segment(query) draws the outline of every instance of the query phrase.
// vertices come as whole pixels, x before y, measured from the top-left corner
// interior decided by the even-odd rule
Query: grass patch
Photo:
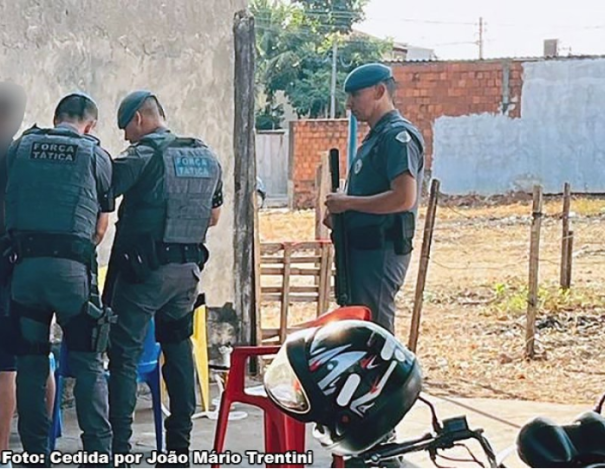
[[[539,313],[546,313],[555,314],[565,312],[592,310],[605,307],[605,298],[602,293],[596,290],[585,288],[572,288],[568,290],[563,290],[556,284],[548,284],[539,287],[538,294],[538,303]],[[528,287],[520,282],[496,283],[493,288],[494,294],[494,300],[491,307],[501,314],[516,316],[527,311]]]
[[[605,199],[589,198],[579,198],[577,199],[572,199],[571,206],[571,211],[576,213],[582,216],[590,216],[605,215]]]

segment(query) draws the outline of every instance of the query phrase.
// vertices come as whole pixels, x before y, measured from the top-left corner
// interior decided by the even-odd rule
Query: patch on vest
[[[173,156],[176,177],[185,178],[212,178],[212,173],[210,165],[210,161],[206,158],[201,156]]]
[[[360,159],[356,161],[354,167],[354,172],[355,174],[359,174],[363,166],[363,161]]]
[[[396,140],[397,140],[402,143],[406,144],[411,141],[411,137],[407,131],[402,131],[396,136]]]
[[[33,142],[32,149],[30,155],[30,159],[36,160],[53,161],[63,163],[75,163],[78,149],[78,145],[70,144],[59,144],[51,143]]]

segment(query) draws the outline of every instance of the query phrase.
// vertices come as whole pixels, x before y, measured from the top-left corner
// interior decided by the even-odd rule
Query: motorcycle
[[[422,394],[422,375],[418,359],[388,331],[368,321],[339,320],[318,327],[301,330],[288,337],[264,375],[264,387],[270,400],[289,417],[302,422],[315,424],[313,435],[321,445],[335,455],[335,464],[360,465],[366,467],[392,466],[402,463],[394,460],[413,453],[427,452],[435,467],[440,467],[438,459],[460,462],[471,462],[484,467],[504,467],[504,455],[497,455],[482,429],[472,429],[465,416],[440,420],[434,406]],[[545,418],[539,417],[527,423],[517,436],[516,449],[521,460],[531,467],[605,467],[605,418],[602,413],[605,402],[605,394],[594,409],[581,415],[572,424],[560,426]],[[426,404],[430,410],[432,430],[418,438],[397,443],[391,441],[394,429],[417,401]],[[454,448],[465,448],[470,459],[455,458],[443,453]],[[467,445],[472,442],[478,443],[484,455],[484,462],[477,458]]]
[[[605,418],[602,413],[605,402],[604,394],[594,410],[583,414],[570,425],[560,426],[545,418],[539,417],[526,424],[519,433],[516,445],[518,456],[530,467],[605,468]],[[498,457],[482,429],[471,429],[465,416],[447,419],[440,421],[433,405],[421,396],[419,400],[431,409],[433,431],[424,435],[420,438],[403,442],[382,444],[357,456],[356,459],[364,461],[366,465],[378,467],[394,459],[410,454],[424,451],[428,452],[431,460],[436,467],[442,467],[437,463],[438,458],[460,462],[473,462],[482,467],[486,467],[465,444],[473,440],[479,443],[487,462],[487,467],[506,467],[503,463],[503,457]],[[472,459],[464,460],[449,458],[441,453],[458,446],[464,446]]]

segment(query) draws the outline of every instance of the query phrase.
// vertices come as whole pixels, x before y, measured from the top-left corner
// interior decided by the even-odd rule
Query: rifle
[[[350,304],[351,296],[349,279],[347,243],[344,214],[331,214],[333,226],[331,237],[335,250],[335,264],[336,268],[335,285],[335,294],[337,303],[341,306],[345,306]],[[330,149],[329,163],[331,178],[331,191],[334,193],[338,191],[340,184],[340,173],[339,169],[340,161],[338,149]]]

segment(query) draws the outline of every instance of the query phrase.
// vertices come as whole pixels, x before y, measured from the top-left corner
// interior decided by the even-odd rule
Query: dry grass
[[[605,352],[605,246],[602,229],[605,224],[605,199],[574,198],[572,202],[572,227],[575,233],[572,289],[567,294],[558,290],[561,227],[559,217],[562,203],[557,199],[546,200],[542,233],[540,273],[540,306],[537,341],[538,359],[530,362],[524,359],[526,294],[531,201],[523,200],[510,203],[447,201],[439,207],[432,255],[427,283],[418,354],[423,365],[428,387],[433,393],[446,392],[461,396],[508,397],[566,403],[591,403],[605,390],[605,374],[602,363]],[[262,211],[261,216],[261,236],[264,241],[311,240],[314,233],[314,212]],[[415,256],[404,288],[398,296],[399,313],[396,332],[403,342],[407,340],[418,261]],[[314,305],[295,305],[293,321],[314,316]],[[264,323],[276,324],[279,309],[266,304],[263,310]],[[418,255],[422,234],[419,229],[416,243]],[[425,224],[421,213],[420,228]]]

